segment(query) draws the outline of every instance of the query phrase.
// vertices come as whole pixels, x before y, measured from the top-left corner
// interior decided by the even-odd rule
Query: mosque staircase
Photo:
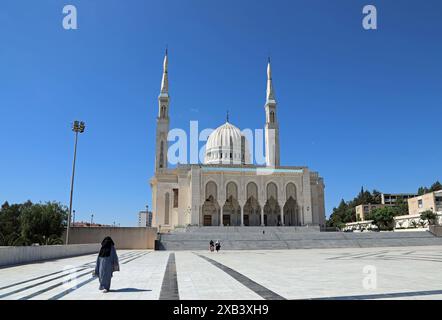
[[[374,247],[417,246],[442,245],[442,238],[435,236],[428,231],[374,232],[320,232],[318,227],[198,227],[192,227],[161,234],[158,249],[175,251],[184,250],[207,250],[210,240],[221,240],[222,250],[263,250],[327,248]]]

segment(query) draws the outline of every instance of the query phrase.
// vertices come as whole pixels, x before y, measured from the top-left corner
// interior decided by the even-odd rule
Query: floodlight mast
[[[66,234],[66,238],[65,245],[69,244],[69,234],[71,221],[73,196],[74,182],[75,171],[76,159],[77,148],[78,136],[79,133],[83,133],[85,129],[85,124],[83,121],[79,121],[75,120],[72,126],[72,131],[75,132],[74,156],[71,180],[70,196],[69,209]]]

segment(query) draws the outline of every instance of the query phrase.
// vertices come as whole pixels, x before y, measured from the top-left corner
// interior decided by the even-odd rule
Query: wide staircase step
[[[222,250],[251,250],[328,248],[365,247],[416,246],[442,245],[442,239],[426,231],[418,232],[413,231],[405,232],[365,232],[361,233],[337,232],[320,232],[318,227],[191,227],[162,234],[161,233],[159,250],[169,250],[173,251],[186,250],[207,250],[210,240],[219,240],[222,245]]]

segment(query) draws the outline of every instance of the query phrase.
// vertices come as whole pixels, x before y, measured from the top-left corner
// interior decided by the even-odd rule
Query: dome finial
[[[229,112],[227,109],[226,120],[227,124],[229,121]]]

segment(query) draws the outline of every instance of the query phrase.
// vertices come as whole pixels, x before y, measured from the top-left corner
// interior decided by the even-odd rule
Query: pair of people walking
[[[212,253],[215,249],[218,253],[221,247],[220,241],[218,239],[215,244],[211,239],[209,245],[209,249]]]

